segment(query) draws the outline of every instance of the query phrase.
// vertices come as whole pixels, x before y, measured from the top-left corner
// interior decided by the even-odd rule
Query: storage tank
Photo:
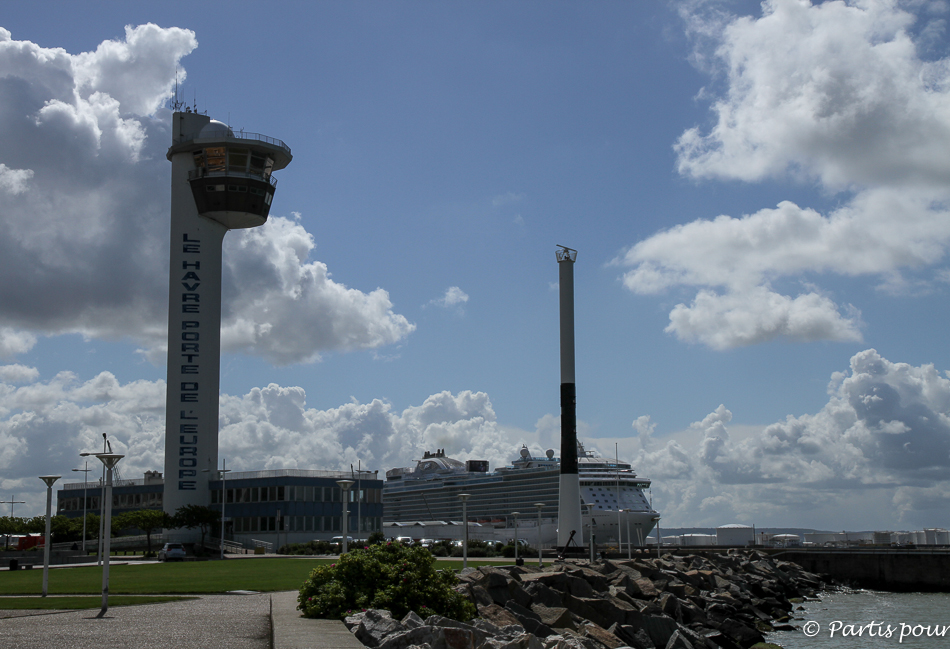
[[[754,538],[754,529],[750,526],[739,524],[727,524],[717,528],[716,539],[717,537],[717,545],[724,546],[745,547],[753,544]]]

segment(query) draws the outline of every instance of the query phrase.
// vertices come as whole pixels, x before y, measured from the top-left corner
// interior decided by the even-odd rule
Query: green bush
[[[518,548],[518,556],[522,558],[533,556],[537,556],[537,549],[523,545]],[[515,555],[515,548],[514,544],[509,544],[501,548],[502,555],[506,558],[513,558]]]
[[[337,554],[339,551],[339,546],[323,540],[313,540],[303,543],[296,543],[281,545],[277,552],[278,554],[295,555],[316,555]]]
[[[354,550],[341,556],[338,563],[321,566],[313,570],[300,590],[297,607],[305,617],[341,619],[352,612],[372,608],[389,610],[397,620],[413,610],[423,618],[436,614],[462,621],[469,621],[476,613],[475,606],[452,588],[459,582],[452,571],[434,569],[435,558],[426,549],[407,547],[398,543],[389,542]]]

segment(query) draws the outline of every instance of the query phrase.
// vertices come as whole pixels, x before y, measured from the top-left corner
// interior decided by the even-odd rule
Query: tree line
[[[145,534],[147,538],[147,551],[151,554],[151,535],[163,529],[200,528],[202,537],[201,542],[203,546],[205,536],[221,524],[220,512],[207,507],[195,505],[187,505],[178,509],[173,516],[161,510],[144,509],[123,513],[111,517],[111,536],[118,536],[134,532]],[[83,531],[83,516],[72,518],[61,515],[51,517],[51,543],[76,542],[81,544]],[[45,530],[46,516],[38,516],[29,518],[0,516],[0,535],[44,534]],[[85,515],[87,539],[98,539],[100,524],[100,516],[90,512]]]

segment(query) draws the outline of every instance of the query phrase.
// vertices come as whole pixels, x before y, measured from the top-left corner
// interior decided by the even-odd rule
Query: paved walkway
[[[96,619],[97,609],[74,611],[3,611],[0,615],[0,645],[5,649],[269,649],[360,649],[364,646],[337,620],[306,620],[295,609],[297,591],[276,593],[202,596],[198,599],[179,602],[111,608],[103,619]]]

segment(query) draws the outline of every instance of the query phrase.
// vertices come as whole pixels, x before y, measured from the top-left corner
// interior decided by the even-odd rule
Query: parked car
[[[178,543],[166,543],[158,553],[158,561],[171,561],[176,560],[181,561],[185,559],[186,553],[182,544]]]

